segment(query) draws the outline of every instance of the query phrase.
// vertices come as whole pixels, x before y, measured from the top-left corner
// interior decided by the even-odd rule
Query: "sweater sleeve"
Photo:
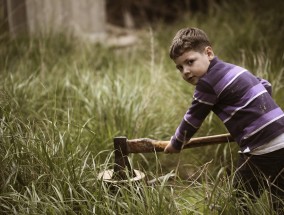
[[[208,91],[208,88],[200,88],[199,86],[199,91],[197,88],[195,91],[193,99],[191,106],[185,114],[173,137],[171,139],[171,143],[173,147],[179,150],[182,148],[183,143],[185,143],[189,141],[199,128],[206,117],[209,114],[217,100],[217,96],[213,93],[210,93],[213,91]]]

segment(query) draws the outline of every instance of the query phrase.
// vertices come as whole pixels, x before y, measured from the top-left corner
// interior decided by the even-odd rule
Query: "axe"
[[[120,180],[126,180],[129,176],[133,178],[137,177],[137,173],[140,174],[136,170],[132,170],[131,166],[128,159],[128,155],[131,153],[146,153],[159,152],[163,152],[165,148],[171,141],[152,140],[154,139],[144,138],[128,140],[126,137],[114,137],[114,152],[115,158],[114,167],[113,171],[110,176],[108,176],[109,179]],[[182,149],[199,147],[204,146],[218,144],[223,143],[234,142],[233,138],[229,133],[223,134],[210,136],[191,138],[188,142],[184,144]]]

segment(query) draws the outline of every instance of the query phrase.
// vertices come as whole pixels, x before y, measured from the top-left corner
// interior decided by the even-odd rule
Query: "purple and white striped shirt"
[[[239,145],[241,151],[247,149],[252,150],[259,146],[263,145],[284,132],[284,113],[271,97],[271,87],[270,83],[263,79],[258,78],[245,69],[235,65],[224,62],[215,57],[211,62],[207,72],[199,81],[196,86],[191,107],[189,108],[171,140],[173,147],[177,149],[181,149],[183,142],[187,142],[191,138],[201,125],[204,120],[211,110],[221,119],[230,133]]]

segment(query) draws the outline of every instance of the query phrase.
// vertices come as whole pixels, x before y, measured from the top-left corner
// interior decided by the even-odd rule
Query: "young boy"
[[[263,79],[256,77],[247,70],[238,66],[224,62],[219,59],[215,56],[211,45],[207,36],[202,30],[195,28],[186,28],[178,31],[174,38],[170,47],[170,56],[185,81],[195,86],[192,105],[185,114],[182,120],[170,142],[165,149],[165,153],[178,153],[182,149],[183,143],[186,143],[195,133],[201,125],[206,116],[212,111],[221,119],[228,130],[240,147],[240,154],[237,172],[237,176],[234,183],[236,188],[243,186],[243,190],[256,196],[261,195],[263,185],[269,185],[272,194],[283,200],[284,198],[284,113],[271,97],[271,86],[269,82]]]

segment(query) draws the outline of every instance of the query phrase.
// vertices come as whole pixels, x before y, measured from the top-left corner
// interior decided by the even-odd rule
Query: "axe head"
[[[135,173],[132,169],[128,159],[128,154],[129,154],[128,150],[127,139],[126,137],[115,137],[114,140],[114,151],[115,158],[114,165],[114,173],[112,177],[115,179],[122,180],[124,180],[128,178],[128,177],[132,178],[135,177]]]

